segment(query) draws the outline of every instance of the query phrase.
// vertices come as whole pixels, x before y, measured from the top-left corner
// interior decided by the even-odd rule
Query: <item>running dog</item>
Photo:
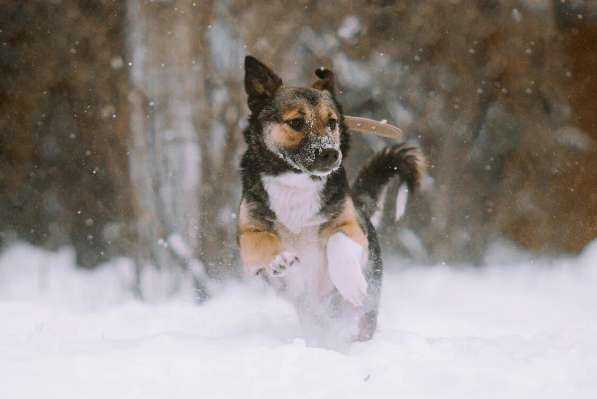
[[[424,172],[425,161],[420,149],[404,144],[391,145],[373,157],[360,172],[353,185],[349,185],[343,164],[348,154],[350,138],[348,119],[369,123],[365,130],[388,129],[383,124],[361,118],[345,117],[335,92],[334,74],[329,70],[321,68],[315,71],[317,79],[311,87],[287,87],[272,70],[252,56],[245,59],[245,85],[250,113],[248,126],[243,133],[248,147],[241,160],[242,185],[238,237],[243,268],[248,275],[261,275],[279,292],[294,304],[302,324],[327,329],[339,320],[349,320],[350,340],[370,340],[376,328],[383,270],[380,248],[371,218],[378,209],[383,190],[394,176],[412,192],[417,187]]]

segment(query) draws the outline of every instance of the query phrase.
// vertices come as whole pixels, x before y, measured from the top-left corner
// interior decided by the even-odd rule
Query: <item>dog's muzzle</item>
[[[314,162],[311,167],[312,173],[319,175],[325,175],[331,172],[339,167],[341,163],[342,158],[342,154],[338,149],[332,148],[324,148],[316,151]]]
[[[312,167],[314,171],[321,171],[323,172],[330,171],[338,167],[341,156],[340,152],[336,149],[332,148],[326,148],[321,150],[316,155],[315,160]]]

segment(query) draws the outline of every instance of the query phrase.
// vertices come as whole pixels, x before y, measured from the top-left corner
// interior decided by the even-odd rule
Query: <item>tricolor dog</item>
[[[247,148],[242,159],[242,196],[239,215],[239,244],[244,271],[250,275],[261,275],[278,291],[295,305],[303,326],[325,330],[341,324],[353,340],[369,340],[376,328],[383,269],[378,239],[371,218],[377,209],[381,194],[388,182],[394,177],[411,190],[416,188],[423,173],[424,159],[418,147],[402,144],[390,146],[373,157],[361,171],[353,184],[349,185],[343,164],[348,154],[350,137],[348,117],[344,117],[334,89],[334,74],[325,68],[315,71],[317,79],[311,87],[287,87],[273,71],[253,57],[247,56],[245,60],[245,84],[250,112],[249,124],[244,132]],[[383,124],[374,123],[368,129],[384,129]]]

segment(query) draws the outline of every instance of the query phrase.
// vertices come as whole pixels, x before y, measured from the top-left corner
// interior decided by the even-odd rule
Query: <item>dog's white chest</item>
[[[264,176],[262,179],[264,186],[269,198],[269,206],[276,215],[277,221],[293,233],[299,233],[303,228],[320,224],[323,220],[318,215],[321,208],[321,203],[320,194],[325,182],[324,180],[313,180],[308,174],[287,173],[276,176]]]
[[[322,294],[330,291],[332,287],[326,272],[326,263],[323,243],[319,239],[319,226],[325,221],[319,214],[321,207],[321,200],[320,195],[326,180],[314,180],[307,174],[286,173],[275,177],[264,176],[262,180],[268,195],[270,208],[276,215],[278,226],[277,232],[284,249],[297,256],[299,260],[298,264],[292,267],[282,278],[285,296],[295,300],[302,297],[306,294],[310,297],[317,298]]]

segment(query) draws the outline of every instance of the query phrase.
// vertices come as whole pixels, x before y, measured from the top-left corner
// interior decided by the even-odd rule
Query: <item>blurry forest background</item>
[[[469,262],[481,265],[489,243],[504,237],[529,250],[547,254],[576,253],[597,235],[597,0],[308,1],[44,0],[1,0],[0,5],[0,246],[20,239],[51,248],[72,244],[81,267],[92,267],[117,255],[135,257],[138,267],[194,273],[197,280],[203,279],[202,264],[211,279],[237,273],[236,213],[240,195],[239,158],[244,146],[241,134],[247,114],[242,65],[245,54],[254,55],[274,68],[289,84],[310,84],[316,67],[324,65],[335,69],[346,114],[385,119],[403,128],[409,140],[419,143],[430,160],[429,178],[409,204],[406,218],[396,224],[388,217],[381,234],[386,252],[395,251],[424,262]],[[384,139],[356,134],[348,168],[352,175],[368,156],[385,145]]]

